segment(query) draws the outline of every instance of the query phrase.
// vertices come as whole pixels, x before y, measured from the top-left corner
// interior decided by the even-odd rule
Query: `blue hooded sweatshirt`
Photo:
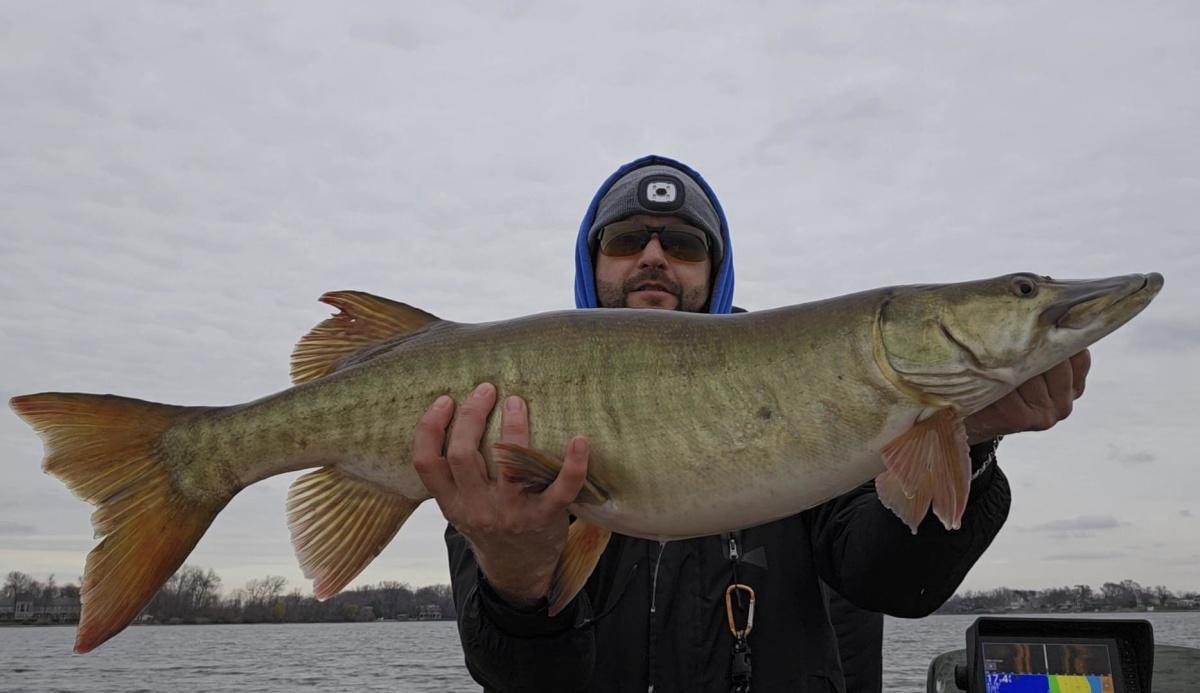
[[[669,158],[651,154],[625,164],[608,177],[594,195],[579,228],[576,247],[575,299],[577,308],[598,308],[593,265],[588,240],[588,235],[601,200],[613,184],[630,171],[650,165],[667,165],[691,177],[706,194],[720,220],[720,232],[724,246],[723,258],[715,276],[709,302],[709,313],[727,314],[731,312],[734,288],[734,271],[732,259],[732,249],[726,217],[716,195],[699,173],[682,163]]]

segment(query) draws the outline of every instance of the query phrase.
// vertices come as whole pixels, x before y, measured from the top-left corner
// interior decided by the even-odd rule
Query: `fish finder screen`
[[[1114,660],[1116,653],[1107,643],[1001,642],[983,642],[982,647],[986,693],[1120,693],[1114,687]]]

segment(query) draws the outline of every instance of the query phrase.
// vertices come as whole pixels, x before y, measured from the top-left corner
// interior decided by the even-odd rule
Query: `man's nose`
[[[665,252],[662,247],[657,234],[654,234],[644,248],[639,256],[639,260],[638,264],[639,268],[652,267],[665,268],[668,264],[668,260]]]

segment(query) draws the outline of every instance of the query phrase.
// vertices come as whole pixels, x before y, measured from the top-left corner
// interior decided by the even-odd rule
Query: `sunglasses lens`
[[[691,229],[691,227],[668,227],[660,235],[660,240],[666,253],[679,260],[687,262],[700,262],[708,258],[708,251],[707,240],[702,231]]]
[[[639,253],[649,241],[651,233],[645,226],[621,222],[605,226],[601,239],[600,249],[603,254],[614,257],[624,257]]]
[[[707,237],[704,232],[691,226],[681,225],[662,227],[650,227],[632,222],[618,222],[604,227],[600,242],[600,252],[611,257],[626,257],[640,253],[657,233],[664,251],[674,259],[686,262],[700,262],[708,257],[708,246]]]

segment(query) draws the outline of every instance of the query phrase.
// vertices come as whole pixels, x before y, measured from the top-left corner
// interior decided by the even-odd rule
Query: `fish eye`
[[[1018,275],[1011,280],[1010,289],[1015,296],[1023,298],[1027,298],[1036,295],[1038,288],[1037,284],[1031,277],[1024,275]]]

